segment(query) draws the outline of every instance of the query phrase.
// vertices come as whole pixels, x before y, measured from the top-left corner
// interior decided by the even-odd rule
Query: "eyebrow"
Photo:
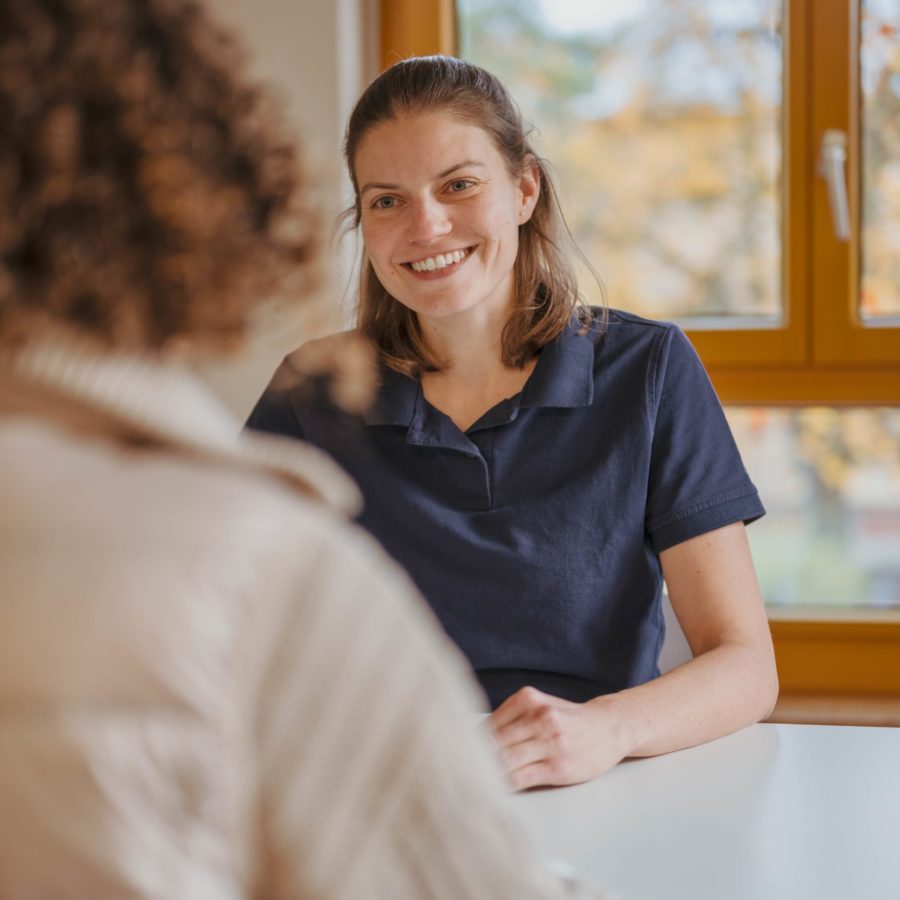
[[[474,167],[484,168],[485,164],[475,160],[465,160],[449,167],[436,175],[435,179],[441,179],[446,177],[459,169]],[[371,190],[395,190],[399,189],[400,185],[395,183],[373,182],[367,182],[360,190],[360,196]]]

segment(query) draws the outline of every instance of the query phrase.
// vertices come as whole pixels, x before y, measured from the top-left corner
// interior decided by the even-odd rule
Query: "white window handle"
[[[845,171],[845,165],[847,157],[847,135],[843,130],[829,129],[823,133],[818,171],[826,182],[833,226],[836,239],[845,242],[850,241],[850,228],[848,198]]]

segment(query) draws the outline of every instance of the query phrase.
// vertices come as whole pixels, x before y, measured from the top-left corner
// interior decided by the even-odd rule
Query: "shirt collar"
[[[238,467],[264,469],[300,490],[352,515],[361,507],[359,492],[349,477],[327,456],[309,445],[291,439],[243,431],[240,424],[204,383],[187,367],[132,355],[105,352],[71,333],[53,332],[0,356],[0,376],[75,404],[98,419],[101,430],[135,436],[197,455],[209,456]],[[4,405],[0,395],[0,412]]]
[[[584,334],[582,325],[574,319],[563,332],[542,350],[534,370],[526,384],[517,407],[571,408],[588,406],[593,402],[594,332],[589,328]],[[366,425],[411,426],[422,404],[420,381],[382,366],[382,384],[375,402],[363,416]]]
[[[595,333],[589,326],[585,328],[578,320],[573,319],[560,335],[542,350],[536,366],[524,388],[521,403],[522,407],[571,408],[590,406],[593,400],[595,347],[594,338]]]

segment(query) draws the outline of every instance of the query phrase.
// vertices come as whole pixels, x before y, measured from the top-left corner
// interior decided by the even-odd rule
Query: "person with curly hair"
[[[402,572],[347,517],[359,508],[355,485],[318,450],[271,436],[247,436],[185,366],[186,359],[239,347],[266,298],[277,294],[302,309],[316,290],[319,220],[303,201],[309,181],[264,94],[244,80],[235,42],[189,0],[0,0],[0,610],[0,897],[114,898],[540,898],[598,896],[542,867],[511,811],[500,768],[467,711],[474,692],[463,664]]]
[[[353,108],[345,136],[345,158],[356,197],[348,215],[364,239],[357,328],[379,355],[381,379],[377,403],[359,419],[291,389],[289,376],[303,353],[289,356],[249,418],[249,428],[306,439],[330,453],[356,479],[366,500],[361,522],[410,573],[446,630],[466,655],[494,710],[490,721],[507,773],[516,788],[574,783],[594,778],[625,757],[661,754],[712,739],[767,717],[776,701],[777,679],[771,637],[744,527],[765,513],[705,372],[686,336],[674,325],[582,303],[548,166],[534,151],[518,110],[499,78],[466,60],[437,56],[401,60],[372,81]],[[664,583],[695,658],[660,676],[659,660],[665,628],[661,602]]]

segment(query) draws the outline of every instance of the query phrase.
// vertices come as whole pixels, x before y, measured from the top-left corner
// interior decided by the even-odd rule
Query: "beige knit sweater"
[[[353,485],[326,458],[298,444],[259,436],[236,439],[238,425],[187,374],[129,359],[105,357],[56,339],[2,364],[0,378],[0,898],[218,898],[439,898],[473,900],[600,896],[549,875],[510,810],[503,782],[473,712],[480,702],[459,657],[439,632],[405,576],[345,516],[358,500]]]

